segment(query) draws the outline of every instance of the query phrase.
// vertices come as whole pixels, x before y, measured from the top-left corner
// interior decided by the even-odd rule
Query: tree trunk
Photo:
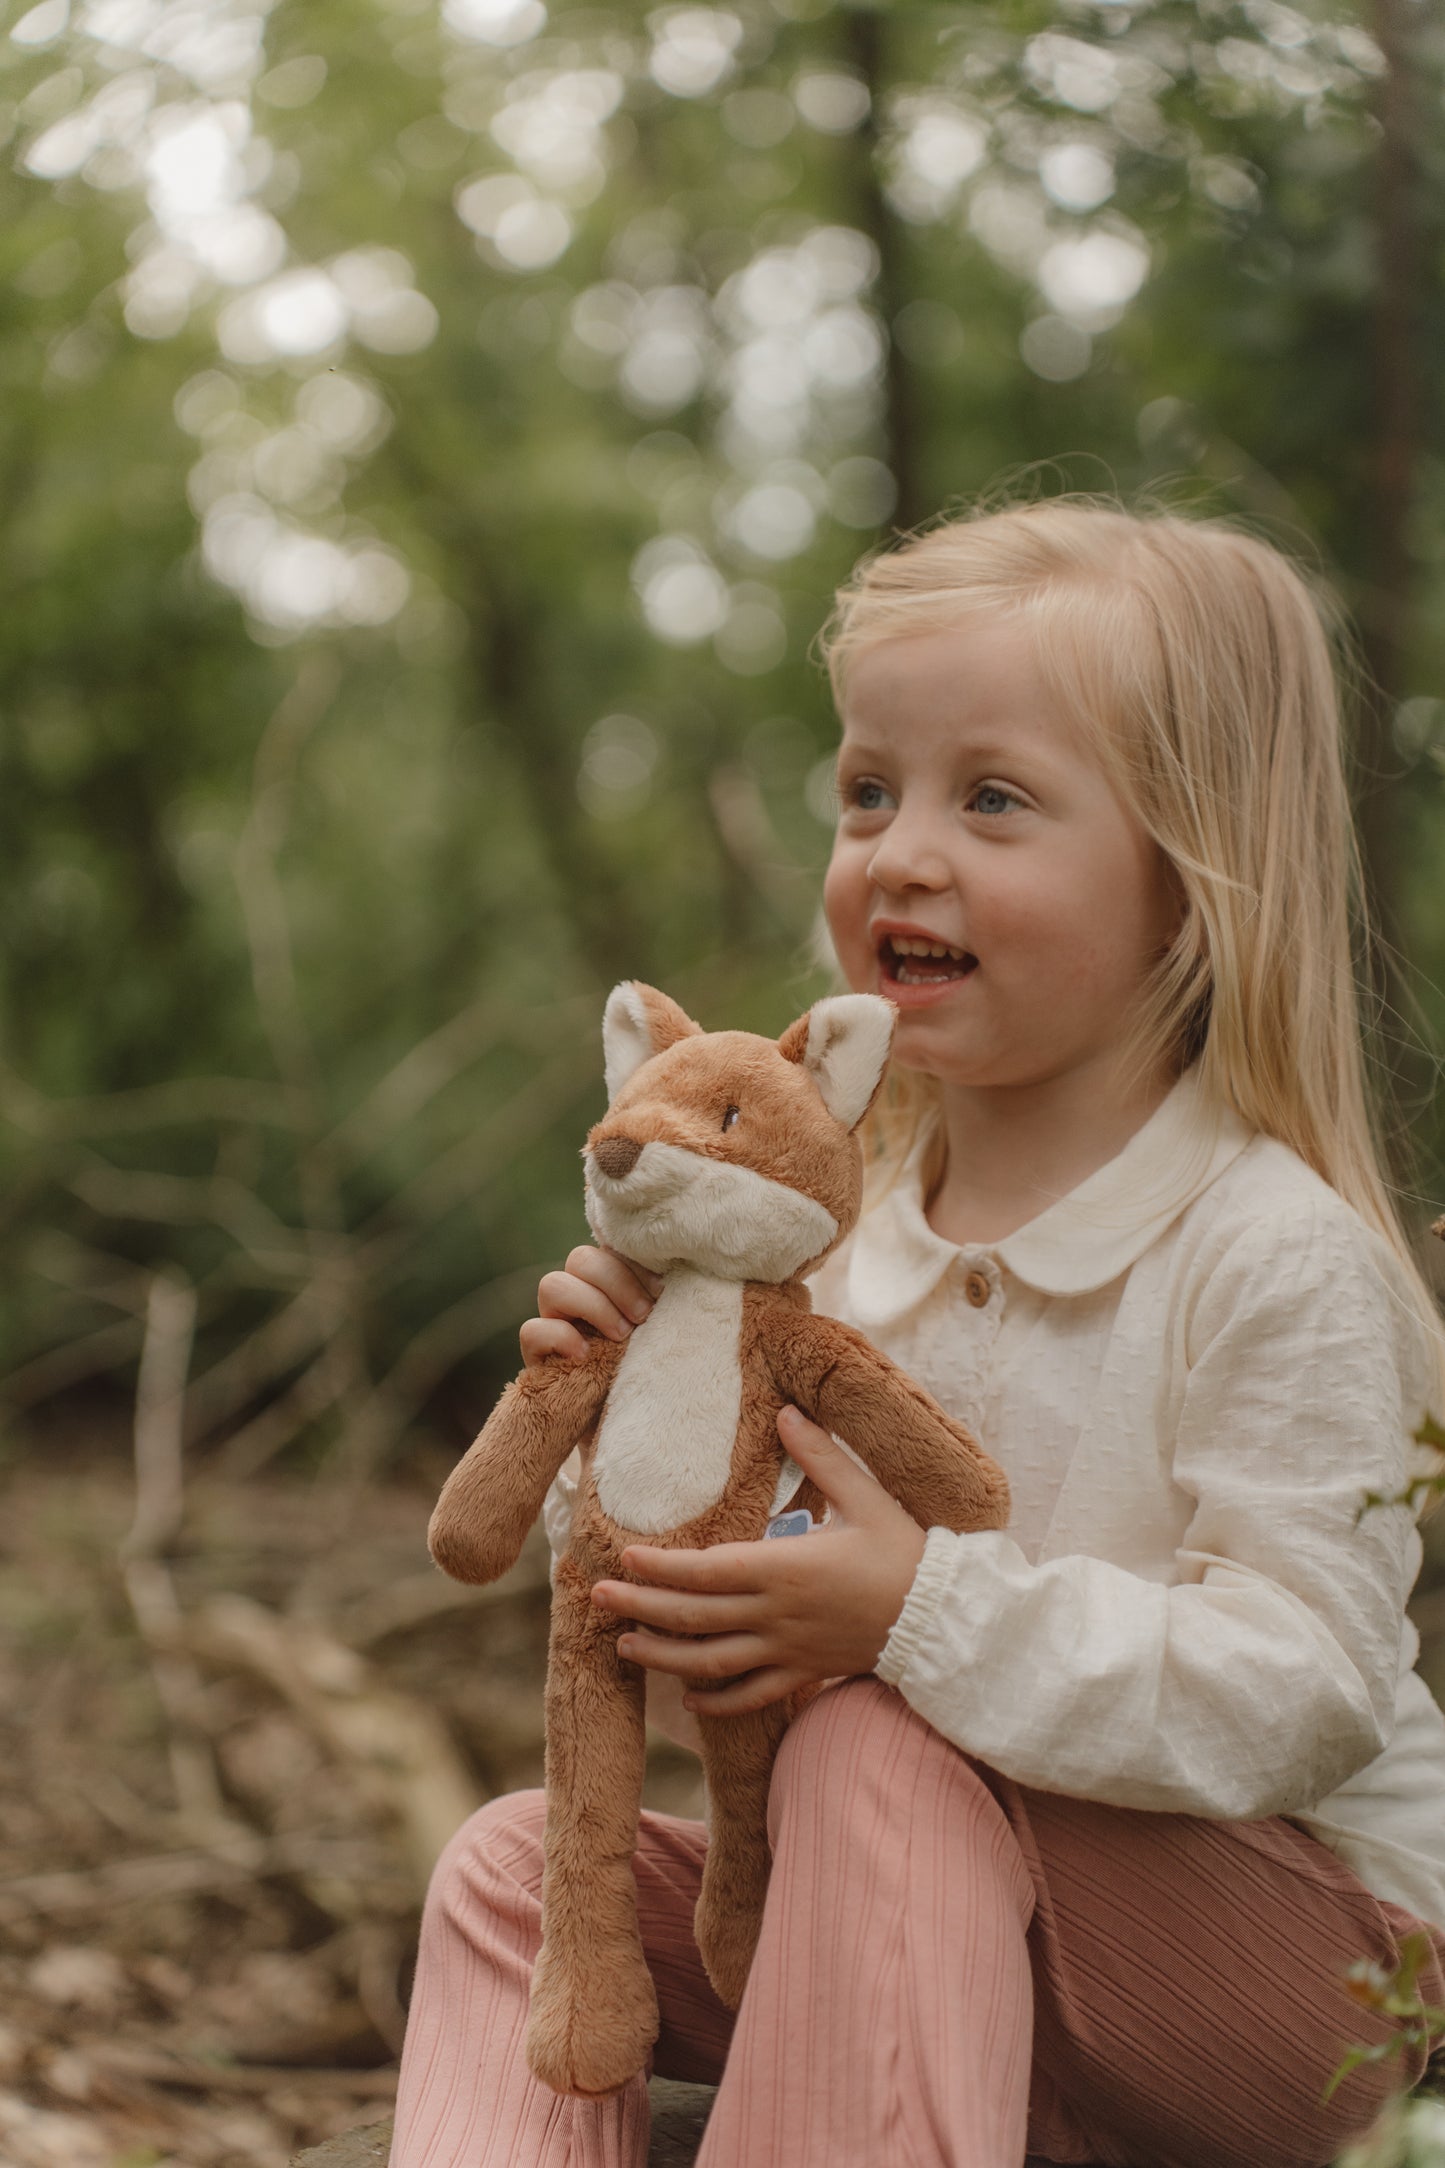
[[[1422,266],[1418,220],[1420,184],[1417,131],[1422,118],[1412,73],[1407,0],[1373,0],[1373,31],[1386,62],[1375,105],[1381,129],[1375,175],[1376,283],[1371,345],[1374,439],[1369,449],[1367,581],[1360,606],[1368,680],[1360,718],[1358,816],[1373,913],[1384,942],[1396,950],[1400,932],[1399,830],[1402,807],[1400,760],[1392,740],[1392,717],[1403,693],[1413,577],[1409,530],[1421,451],[1421,379],[1417,295]]]
[[[492,744],[509,760],[526,796],[544,860],[566,905],[580,952],[601,987],[648,971],[651,949],[627,888],[590,833],[576,791],[576,752],[564,721],[550,714],[542,658],[546,646],[543,626],[491,568],[476,563],[469,581],[469,654],[481,712],[488,717]]]
[[[920,523],[932,508],[923,501],[916,388],[907,360],[892,332],[895,321],[908,296],[903,260],[905,240],[901,225],[883,193],[879,168],[881,141],[879,109],[888,87],[884,9],[861,7],[842,15],[843,52],[869,91],[869,109],[859,137],[853,217],[859,229],[875,243],[879,261],[875,299],[887,333],[884,418],[885,452],[898,492],[892,523],[905,531]]]

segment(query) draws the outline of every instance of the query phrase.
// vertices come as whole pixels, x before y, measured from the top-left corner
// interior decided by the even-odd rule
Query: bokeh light
[[[843,135],[860,127],[869,114],[871,99],[867,86],[855,75],[840,70],[812,69],[799,74],[792,84],[792,99],[800,116],[809,127],[826,134]]]
[[[443,18],[449,28],[462,38],[505,50],[523,44],[536,37],[545,26],[547,11],[541,0],[444,0]]]
[[[728,617],[730,601],[727,583],[702,546],[681,535],[661,535],[643,545],[633,560],[630,577],[648,627],[662,642],[680,647],[698,644],[719,630]]]
[[[590,728],[584,740],[577,778],[577,792],[580,802],[593,817],[603,821],[616,821],[638,810],[647,799],[662,750],[656,731],[638,718],[623,712],[605,715]]]
[[[1045,298],[1059,315],[1074,318],[1087,328],[1097,328],[1111,322],[1140,289],[1149,271],[1149,251],[1141,236],[1129,231],[1098,230],[1084,235],[1059,239],[1045,249],[1038,265],[1038,283]]]
[[[648,18],[653,42],[648,59],[649,73],[660,88],[677,98],[699,98],[712,91],[731,73],[744,30],[740,18],[726,9],[685,6],[658,10]]]

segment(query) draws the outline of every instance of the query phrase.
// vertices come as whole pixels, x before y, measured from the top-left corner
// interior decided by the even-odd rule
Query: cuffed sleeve
[[[1423,1335],[1404,1276],[1387,1247],[1328,1192],[1277,1218],[1248,1224],[1198,1257],[1175,1316],[1186,1362],[1168,1472],[1190,1507],[1170,1580],[1153,1581],[1103,1558],[1065,1554],[1032,1563],[1009,1534],[930,1531],[916,1578],[876,1668],[940,1732],[1018,1782],[1130,1807],[1246,1819],[1307,1809],[1373,1759],[1389,1740],[1394,1714],[1403,1606],[1420,1555],[1413,1519],[1398,1505],[1359,1512],[1367,1492],[1396,1493],[1407,1476]]]

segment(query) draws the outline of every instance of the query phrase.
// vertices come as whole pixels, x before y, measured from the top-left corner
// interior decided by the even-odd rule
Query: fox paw
[[[695,1913],[695,1936],[710,1983],[726,2007],[734,2010],[739,2006],[758,1941],[762,1913],[737,1906],[709,1905],[706,1891],[700,1898]]]
[[[618,2091],[645,2067],[660,2026],[655,1987],[638,1948],[607,1953],[605,1963],[592,1951],[584,1971],[544,1946],[533,1976],[526,2044],[527,2061],[535,2076],[557,2093],[582,2098],[604,2098]]]

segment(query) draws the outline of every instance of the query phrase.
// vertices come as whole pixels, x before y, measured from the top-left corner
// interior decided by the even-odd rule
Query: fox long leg
[[[594,1337],[583,1360],[574,1363],[551,1357],[536,1372],[526,1371],[508,1387],[479,1436],[448,1478],[432,1515],[428,1541],[434,1560],[458,1580],[480,1584],[496,1579],[514,1563],[555,1476],[571,1449],[589,1434],[604,1403],[621,1355],[618,1344]]]
[[[709,1839],[695,1921],[698,1946],[712,1984],[723,2002],[734,2009],[739,2004],[759,1935],[771,1864],[767,1835],[767,1804],[773,1761],[791,1716],[788,1703],[776,1703],[753,1713],[713,1718],[701,1716],[702,1753],[710,1810]]]
[[[554,1592],[546,1709],[547,1812],[542,1910],[543,1941],[532,1984],[526,2055],[535,2075],[558,2092],[595,2098],[615,2091],[644,2066],[658,2029],[658,2006],[640,1937],[632,1857],[636,1847],[645,1751],[643,1674],[616,1656],[617,1622],[589,1603],[589,1583],[569,1559],[560,1563]]]
[[[769,1359],[779,1391],[852,1446],[878,1479],[924,1528],[940,1524],[959,1531],[1002,1527],[1007,1524],[1009,1505],[1007,1481],[967,1428],[950,1417],[918,1385],[854,1329],[829,1318],[808,1315],[788,1319],[782,1327],[770,1320]]]

